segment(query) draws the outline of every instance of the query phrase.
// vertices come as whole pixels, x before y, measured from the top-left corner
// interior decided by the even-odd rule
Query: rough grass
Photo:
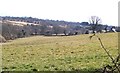
[[[2,69],[5,71],[29,71],[33,70],[42,71],[56,71],[54,70],[61,71],[68,71],[77,70],[81,70],[86,71],[84,70],[90,71],[101,68],[105,65],[111,63],[111,61],[107,55],[101,47],[99,42],[98,42],[97,38],[93,37],[91,41],[89,38],[90,34],[82,34],[84,35],[70,36],[38,36],[23,38],[14,40],[2,45],[2,65],[3,63]],[[108,51],[109,51],[111,55],[115,57],[118,53],[118,37],[117,33],[105,33],[101,34],[96,34],[100,37]]]

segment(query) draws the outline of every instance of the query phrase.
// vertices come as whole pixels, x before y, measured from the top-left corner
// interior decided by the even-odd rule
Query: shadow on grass
[[[90,71],[4,71],[1,73],[101,73],[103,72]]]
[[[0,73],[112,73],[110,72],[103,72],[103,70],[101,69],[89,70],[91,69],[87,70],[89,69],[80,70],[66,71],[38,71],[34,69],[30,71],[3,71]],[[115,72],[113,73],[117,73],[119,72]]]
[[[81,69],[76,69],[69,71],[60,70],[48,71],[40,71],[37,69],[33,68],[33,69],[26,71],[28,70],[24,71],[9,71],[5,70],[0,73],[118,73],[118,72],[113,71],[115,72],[106,71],[104,72],[104,68],[96,69],[91,68],[93,69],[89,68],[90,69],[83,69],[79,70]]]

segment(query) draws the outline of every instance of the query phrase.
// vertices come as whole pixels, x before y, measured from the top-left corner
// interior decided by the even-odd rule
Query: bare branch
[[[117,64],[117,63],[119,59],[120,55],[116,58],[116,63],[115,61],[113,57],[112,57],[104,46],[100,37],[99,38],[96,34],[92,34],[94,35],[90,36],[90,39],[95,36],[96,36],[99,41],[102,48],[103,50],[104,48],[104,50],[107,54],[116,68],[118,71],[118,73],[120,73],[120,70]]]

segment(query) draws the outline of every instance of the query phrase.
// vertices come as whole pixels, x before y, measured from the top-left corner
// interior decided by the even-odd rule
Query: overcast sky
[[[18,16],[23,17],[21,16],[34,17],[44,19],[60,20],[71,21],[78,22],[89,21],[90,16],[98,16],[102,19],[102,23],[104,24],[113,25],[118,25],[118,1],[120,0],[0,0],[0,16]]]

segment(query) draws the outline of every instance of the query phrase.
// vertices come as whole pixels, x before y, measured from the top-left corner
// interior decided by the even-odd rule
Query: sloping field
[[[11,41],[7,43],[3,44],[2,49],[2,60],[3,67],[2,67],[4,71],[29,71],[33,70],[44,71],[55,71],[55,70],[59,71],[64,70],[64,71],[81,70],[92,70],[101,68],[105,65],[111,63],[111,61],[110,59],[105,52],[101,47],[96,37],[93,37],[91,41],[89,38],[90,34],[82,34],[84,35],[70,36],[36,36],[18,39]],[[111,55],[115,57],[117,55],[118,51],[118,37],[117,33],[103,33],[101,34],[97,34],[101,39],[104,45],[110,53]]]
[[[37,24],[25,22],[15,21],[13,21],[7,20],[3,22],[1,20],[0,23],[8,23],[14,25],[20,26],[24,26],[29,24],[29,25],[33,24],[31,25],[39,25],[41,24]]]

